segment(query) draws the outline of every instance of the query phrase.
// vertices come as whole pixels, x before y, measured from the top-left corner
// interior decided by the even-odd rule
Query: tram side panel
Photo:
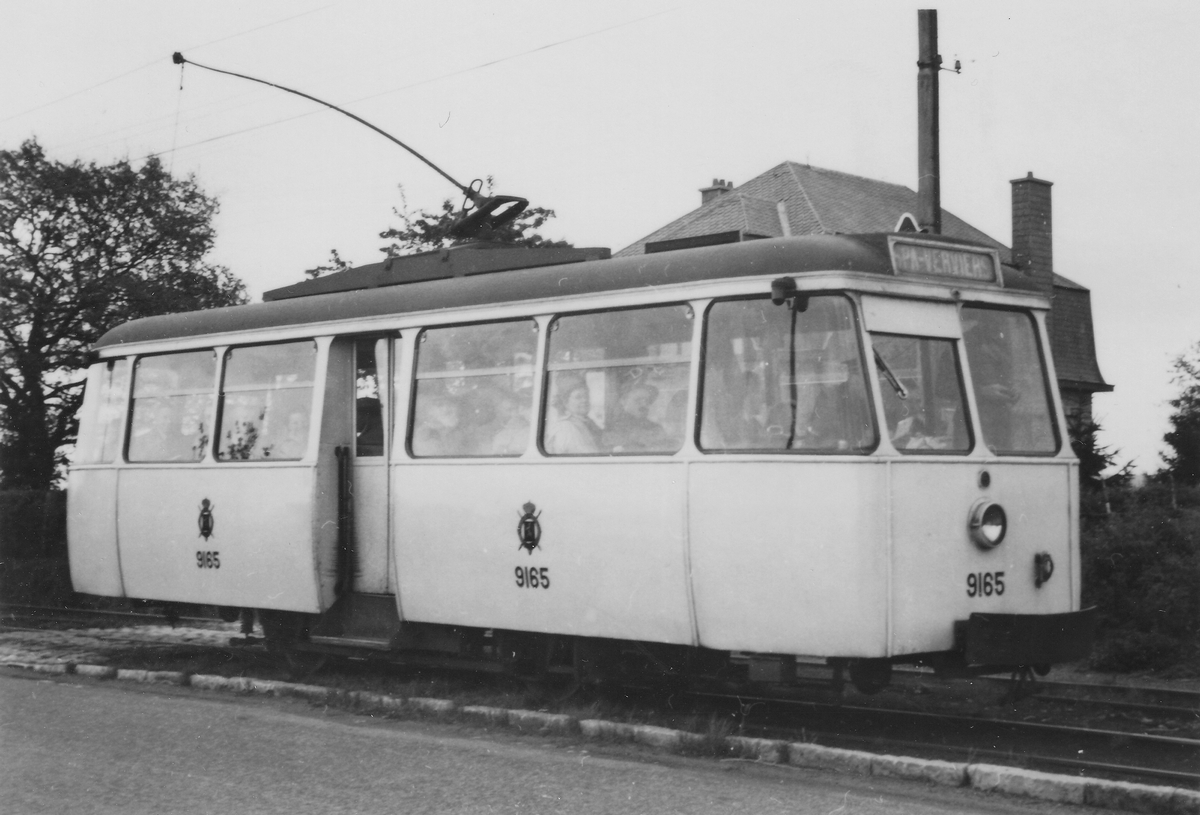
[[[1075,611],[1072,574],[1077,568],[1071,545],[1069,464],[1055,459],[1036,463],[991,462],[982,466],[975,462],[904,461],[892,463],[893,585],[893,655],[952,650],[955,645],[954,621],[966,621],[973,612],[1040,615]],[[969,524],[972,507],[984,500],[999,504],[1007,514],[1008,528],[1003,542],[991,549],[983,549],[971,540]],[[1048,554],[1053,560],[1056,572],[1039,586],[1036,581],[1035,557]],[[989,487],[980,486],[981,471],[987,471]]]
[[[705,461],[693,464],[689,473],[690,561],[700,644],[710,648],[775,653],[859,657],[883,657],[887,648],[888,573],[886,467],[870,461],[813,462],[761,461],[748,462]]]
[[[685,465],[678,462],[558,461],[551,463],[423,463],[398,465],[394,468],[396,569],[401,607],[406,620],[693,645],[684,556]]]
[[[243,464],[235,466],[179,468],[159,467],[126,468],[121,474],[118,492],[118,525],[122,570],[127,596],[156,600],[315,612],[321,610],[313,545],[314,468],[310,465],[268,467]]]
[[[73,468],[68,476],[68,553],[72,583],[75,591],[102,596],[123,596],[120,564],[117,547],[117,510],[116,497],[119,470],[113,468]]]

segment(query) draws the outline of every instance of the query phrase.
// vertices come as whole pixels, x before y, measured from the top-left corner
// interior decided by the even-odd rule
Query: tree
[[[1167,465],[1163,473],[1178,482],[1188,484],[1200,484],[1200,342],[1198,342],[1174,361],[1172,382],[1180,387],[1180,395],[1169,402],[1174,411],[1169,420],[1172,428],[1163,438],[1173,450],[1163,456]]]
[[[481,241],[530,248],[571,247],[572,243],[547,239],[536,231],[556,216],[554,210],[537,207],[527,208],[513,220],[496,228],[486,226],[477,234],[465,240],[451,236],[451,230],[459,218],[459,211],[452,199],[445,199],[437,212],[426,210],[413,211],[409,206],[403,185],[398,185],[401,199],[400,207],[393,208],[393,212],[401,221],[401,226],[390,228],[380,233],[380,237],[389,242],[379,249],[389,258],[397,257],[451,247],[459,243]],[[337,249],[332,249],[328,261],[304,271],[310,280],[329,273],[343,272],[353,267],[353,263],[342,258]],[[492,195],[493,178],[488,176],[486,196]]]
[[[458,209],[452,199],[444,199],[438,212],[426,210],[413,212],[408,205],[403,186],[399,185],[402,204],[392,212],[403,222],[399,228],[392,228],[380,233],[380,237],[389,242],[381,249],[388,258],[450,247],[459,241],[450,235],[450,230],[458,219]],[[553,210],[537,207],[526,209],[513,220],[497,228],[485,227],[469,240],[492,242],[529,248],[556,247],[571,247],[570,242],[550,240],[535,232],[556,216]],[[490,175],[487,179],[486,196],[493,195],[493,179]]]
[[[125,321],[146,316],[245,303],[244,285],[225,268],[203,261],[216,236],[211,223],[218,203],[203,193],[193,178],[174,179],[154,157],[135,169],[127,159],[104,165],[50,161],[36,140],[28,140],[16,151],[0,151],[0,487],[47,490],[65,459],[60,448],[72,442],[76,431],[75,414],[82,397],[80,369],[86,366],[89,347],[107,330]]]
[[[1072,449],[1079,460],[1080,484],[1086,490],[1099,490],[1105,485],[1112,487],[1123,487],[1131,480],[1133,463],[1128,461],[1106,477],[1102,474],[1117,465],[1117,457],[1120,452],[1101,445],[1098,440],[1098,434],[1103,430],[1098,423],[1078,413],[1073,413],[1068,416],[1068,431]]]

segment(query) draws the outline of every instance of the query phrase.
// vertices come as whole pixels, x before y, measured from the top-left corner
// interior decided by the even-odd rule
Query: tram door
[[[351,479],[353,499],[355,565],[353,590],[362,593],[393,593],[388,535],[388,450],[391,434],[389,392],[391,369],[388,338],[380,336],[369,336],[354,339],[354,409],[351,413],[354,428],[351,461]]]

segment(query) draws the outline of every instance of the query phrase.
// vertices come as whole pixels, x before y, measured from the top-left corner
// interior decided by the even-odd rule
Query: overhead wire
[[[358,98],[343,104],[355,104],[379,98],[480,70],[546,50],[602,34],[614,30],[636,24],[673,11],[675,6],[638,18],[572,37],[567,38],[468,67]],[[173,148],[171,150],[184,150],[315,115],[326,113],[327,109],[315,109],[306,112],[278,119],[211,137]],[[167,150],[146,154],[143,158],[162,156]]]
[[[112,83],[136,73],[161,64],[164,59],[170,60],[169,54],[118,75],[34,107],[0,119],[0,125],[13,120],[58,104]],[[192,46],[188,49],[194,51],[222,42],[239,37],[333,7],[340,3],[332,3],[324,6],[287,17],[197,45]]]

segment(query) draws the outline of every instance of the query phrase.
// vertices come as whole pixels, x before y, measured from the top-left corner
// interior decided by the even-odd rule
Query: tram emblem
[[[540,548],[539,543],[541,535],[541,527],[538,519],[541,513],[532,502],[527,502],[521,507],[524,511],[518,523],[517,531],[520,542],[519,548],[525,549],[531,556],[535,548]]]
[[[213,534],[215,523],[213,515],[213,504],[206,498],[201,501],[198,519],[199,536],[207,541]]]

